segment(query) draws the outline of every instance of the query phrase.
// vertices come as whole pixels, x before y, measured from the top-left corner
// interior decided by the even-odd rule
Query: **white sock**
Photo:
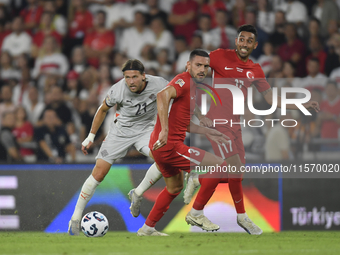
[[[147,226],[144,222],[144,226],[143,224],[142,229],[146,232],[152,232],[156,229],[153,227]]]
[[[157,169],[156,164],[155,162],[154,164],[152,164],[146,173],[145,177],[135,190],[135,193],[139,196],[140,196],[147,190],[162,177],[162,176],[161,172]]]
[[[71,219],[74,220],[81,220],[84,209],[89,201],[92,197],[95,191],[97,186],[100,184],[91,174],[87,179],[83,185],[80,193],[78,199],[74,212]]]
[[[199,216],[203,215],[203,210],[197,210],[193,208],[191,208],[190,213],[191,215],[195,217],[199,217]]]

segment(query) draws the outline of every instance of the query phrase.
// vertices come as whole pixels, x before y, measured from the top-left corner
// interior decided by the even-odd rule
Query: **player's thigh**
[[[129,148],[134,144],[137,139],[138,138],[130,137],[125,137],[119,136],[115,133],[113,132],[109,132],[109,133],[103,142],[96,157],[96,159],[101,159],[111,164],[116,160],[122,158],[126,155]]]
[[[92,175],[97,181],[101,182],[105,177],[109,171],[111,167],[112,164],[109,163],[102,159],[97,159],[95,167],[93,168]]]
[[[150,137],[152,132],[152,130],[151,130],[139,136],[137,140],[135,141],[134,145],[136,149],[137,150],[141,153],[146,156],[149,156],[150,151],[149,146]]]
[[[221,165],[223,163],[224,159],[222,159],[222,158],[215,155],[209,152],[206,152],[200,165],[201,166],[212,166]]]
[[[227,144],[224,144],[220,145],[213,141],[208,138],[208,139],[210,142],[214,151],[215,155],[222,158],[223,159],[225,159],[239,153],[238,151],[238,147],[236,142],[236,138],[237,138],[234,132],[224,129],[220,129],[222,130],[217,130],[228,136],[230,139]]]

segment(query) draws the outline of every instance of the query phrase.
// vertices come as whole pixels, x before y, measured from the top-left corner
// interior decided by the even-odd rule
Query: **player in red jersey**
[[[191,167],[198,165],[203,166],[216,165],[226,168],[227,166],[223,159],[201,149],[187,146],[183,143],[187,132],[205,134],[210,139],[220,145],[227,143],[229,138],[216,130],[196,125],[191,122],[191,118],[194,112],[196,101],[196,83],[203,81],[208,72],[210,59],[208,54],[202,50],[195,50],[191,52],[189,61],[187,63],[187,72],[177,75],[167,86],[167,87],[157,94],[157,105],[158,115],[156,124],[153,132],[151,135],[149,145],[153,157],[165,180],[166,186],[159,194],[154,205],[143,226],[137,233],[138,236],[167,236],[166,234],[156,231],[154,227],[168,209],[171,202],[181,191],[183,187],[183,175],[182,171],[190,171]],[[219,229],[219,226],[210,222],[204,215],[195,220],[203,229],[213,231]]]
[[[222,99],[222,105],[216,105],[212,104],[206,117],[200,116],[200,124],[208,127],[212,126],[212,119],[223,119],[228,120],[228,123],[223,125],[216,125],[216,129],[229,137],[231,142],[227,145],[219,145],[209,139],[216,155],[225,159],[226,163],[231,166],[235,166],[238,172],[245,163],[245,153],[243,144],[240,123],[240,115],[233,115],[233,96],[229,89],[222,88],[216,89],[216,84],[219,83],[218,78],[223,78],[222,83],[238,87],[243,93],[245,99],[247,96],[247,88],[253,84],[263,96],[268,104],[272,106],[272,91],[259,64],[255,64],[249,59],[249,55],[258,45],[256,28],[250,25],[244,25],[239,27],[238,32],[238,36],[235,40],[236,50],[220,49],[214,51],[210,53],[210,65],[212,69],[213,83],[217,92]],[[192,209],[185,218],[189,224],[192,216],[203,215],[203,209],[213,194],[218,183],[225,182],[225,178],[205,178],[205,175],[199,175],[192,173],[188,179],[187,187],[184,193],[184,201],[187,205],[193,196],[195,189],[201,186]],[[235,174],[228,174],[227,180],[232,197],[237,213],[237,223],[250,234],[260,235],[263,231],[249,219],[245,211],[243,198],[242,183],[242,173]],[[306,108],[319,111],[319,107],[317,102],[311,101],[302,105]],[[299,109],[294,105],[287,105],[287,109]],[[278,107],[281,107],[281,100],[279,96],[278,101]],[[198,224],[192,224],[198,226]]]

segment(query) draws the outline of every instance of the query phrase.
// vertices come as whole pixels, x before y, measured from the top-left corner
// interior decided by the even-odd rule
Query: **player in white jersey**
[[[104,141],[103,142],[96,158],[96,164],[91,174],[85,182],[82,188],[73,214],[69,223],[68,233],[71,235],[79,235],[80,222],[84,208],[93,195],[96,188],[105,177],[114,161],[125,156],[130,146],[134,146],[140,152],[146,156],[149,156],[149,139],[154,127],[157,112],[156,95],[169,83],[165,79],[156,76],[146,75],[144,71],[144,65],[137,59],[126,61],[122,68],[124,78],[112,86],[105,99],[99,107],[94,117],[90,133],[86,139],[82,142],[82,150],[85,155],[92,144],[96,133],[104,120],[108,110],[116,104],[119,115],[115,121],[111,123],[110,129]],[[130,191],[129,196],[132,202],[130,209],[133,216],[136,217],[139,215],[139,206],[142,198],[142,194],[156,182],[162,176],[154,163],[147,172],[143,180],[137,188]]]

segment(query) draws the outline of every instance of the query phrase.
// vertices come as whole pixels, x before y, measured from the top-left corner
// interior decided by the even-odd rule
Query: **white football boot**
[[[189,204],[196,190],[200,185],[198,178],[199,176],[198,174],[194,172],[191,172],[186,174],[186,187],[184,191],[184,196],[183,196],[185,205],[186,204]]]
[[[132,189],[128,194],[129,198],[131,202],[130,209],[130,211],[133,217],[138,217],[140,213],[140,207],[142,199],[142,197],[140,197],[135,193],[135,189]]]
[[[197,226],[204,230],[209,231],[216,231],[220,229],[220,227],[216,224],[213,223],[205,216],[203,214],[197,217],[193,216],[189,211],[185,218],[186,222],[191,225],[193,226]]]
[[[80,228],[80,221],[78,220],[72,220],[72,218],[69,222],[68,233],[70,235],[79,236]]]
[[[264,232],[261,229],[250,220],[246,213],[242,214],[238,214],[237,217],[237,224],[245,230],[248,234],[255,235],[260,235]]]

